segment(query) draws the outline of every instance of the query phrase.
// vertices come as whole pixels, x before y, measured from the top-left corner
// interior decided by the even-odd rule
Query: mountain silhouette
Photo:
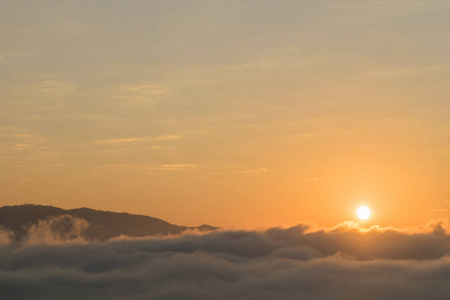
[[[65,240],[69,240],[77,238],[82,238],[89,241],[103,241],[120,236],[139,237],[162,235],[179,234],[187,230],[211,231],[219,228],[203,224],[197,227],[192,227],[180,226],[169,223],[160,219],[142,215],[135,215],[127,213],[120,213],[83,208],[73,209],[67,210],[51,206],[46,206],[29,204],[14,206],[5,206],[0,208],[0,227],[9,234],[9,238],[15,242],[19,242],[30,237],[30,235],[41,236],[51,234]]]

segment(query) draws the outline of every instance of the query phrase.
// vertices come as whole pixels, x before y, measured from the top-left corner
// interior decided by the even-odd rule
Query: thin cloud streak
[[[160,165],[159,169],[164,170],[176,170],[188,168],[197,166],[194,164],[162,164],[164,165]]]
[[[143,138],[123,138],[119,139],[103,140],[96,141],[99,143],[121,143],[126,142],[124,143],[131,142],[140,141],[144,141],[147,139]]]
[[[132,104],[137,104],[142,103],[153,102],[156,100],[155,97],[165,95],[168,91],[167,89],[156,85],[146,84],[140,84],[142,85],[126,86],[122,86],[118,94],[114,95],[114,99],[115,98],[125,103]]]
[[[306,182],[313,181],[319,181],[327,179],[331,179],[334,177],[308,177],[310,178],[305,178],[300,181],[308,181]]]
[[[264,168],[256,168],[254,169],[250,169],[243,172],[245,174],[259,173],[263,173],[268,172],[268,169]]]
[[[177,135],[163,135],[165,136],[160,136],[156,138],[159,140],[172,140],[181,139],[181,137]]]

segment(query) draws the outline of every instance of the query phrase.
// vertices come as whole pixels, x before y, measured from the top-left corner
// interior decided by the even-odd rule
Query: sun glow
[[[362,220],[366,220],[370,217],[371,213],[370,209],[366,206],[362,206],[358,208],[356,212],[358,218]]]

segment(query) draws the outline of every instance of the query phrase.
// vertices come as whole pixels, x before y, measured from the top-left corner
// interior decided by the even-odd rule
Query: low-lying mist
[[[30,229],[25,240],[18,243],[8,239],[8,232],[1,232],[0,261],[0,299],[203,299],[423,299],[450,299],[450,236],[440,221],[409,231],[390,228],[373,227],[369,229],[360,228],[356,222],[346,222],[333,228],[323,228],[302,224],[289,228],[272,228],[264,230],[220,230],[207,233],[189,232],[176,236],[137,238],[122,237],[104,242],[89,242],[81,238],[81,232],[89,225],[83,220],[67,216],[61,216],[41,222]],[[62,222],[66,230],[54,230],[56,225]]]

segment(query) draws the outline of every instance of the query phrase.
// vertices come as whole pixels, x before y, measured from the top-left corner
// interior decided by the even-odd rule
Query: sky
[[[218,1],[122,1],[114,0],[66,1],[62,0],[0,1],[0,205],[32,203],[69,208],[86,207],[154,216],[176,224],[192,226],[206,224],[224,227],[261,227],[296,224],[311,221],[322,226],[332,226],[345,220],[355,219],[355,209],[363,203],[373,210],[367,225],[410,226],[450,216],[450,109],[449,92],[450,42],[448,38],[450,3],[444,0],[416,0]]]

